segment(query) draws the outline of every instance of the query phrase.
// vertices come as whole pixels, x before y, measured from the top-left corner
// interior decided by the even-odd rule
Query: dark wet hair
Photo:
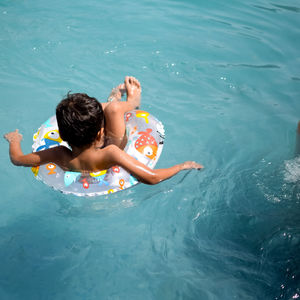
[[[61,138],[70,145],[77,146],[79,147],[89,145],[94,142],[102,126],[104,126],[104,113],[101,105],[96,98],[90,97],[86,94],[82,93],[68,93],[66,97],[57,105],[56,112],[56,117]]]

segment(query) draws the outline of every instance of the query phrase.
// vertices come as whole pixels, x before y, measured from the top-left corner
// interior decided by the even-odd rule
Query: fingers
[[[9,141],[9,133],[5,133],[7,134],[4,134],[4,138],[8,141]]]
[[[187,161],[182,164],[183,169],[197,169],[199,170],[204,168],[205,167],[200,164],[194,161]]]
[[[23,137],[22,134],[20,134],[18,129],[15,130],[15,131],[4,134],[4,138],[9,142],[15,141],[16,140],[21,141]]]
[[[19,134],[19,129],[16,129],[15,133],[16,131],[16,133],[20,138],[21,141],[23,138],[23,136],[20,132]]]
[[[196,169],[198,169],[199,170],[204,168],[204,166],[200,164],[196,163],[195,168]]]
[[[199,169],[197,170],[202,169],[204,168],[203,165],[200,164],[194,161],[192,161],[191,163],[190,161],[191,168],[195,169]]]

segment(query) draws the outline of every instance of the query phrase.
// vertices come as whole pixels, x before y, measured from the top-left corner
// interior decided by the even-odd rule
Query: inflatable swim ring
[[[59,166],[51,163],[36,167],[32,167],[32,171],[35,177],[55,189],[67,194],[73,194],[79,196],[93,196],[113,193],[130,187],[138,183],[136,179],[121,167],[115,166],[107,170],[86,174],[86,173],[63,171]],[[161,122],[147,112],[139,110],[134,110],[125,114],[126,131],[128,137],[128,141],[124,151],[139,161],[153,169],[157,162],[162,151],[164,140],[164,128]],[[62,145],[70,148],[68,144],[61,139],[59,134],[56,116],[53,116],[42,124],[33,137],[34,142],[32,146],[33,153],[39,151]]]

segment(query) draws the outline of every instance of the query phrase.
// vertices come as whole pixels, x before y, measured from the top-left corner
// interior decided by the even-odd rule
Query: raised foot
[[[125,87],[127,94],[127,101],[131,103],[132,105],[132,109],[137,108],[140,106],[141,92],[141,86],[139,81],[134,77],[126,76],[125,79]]]

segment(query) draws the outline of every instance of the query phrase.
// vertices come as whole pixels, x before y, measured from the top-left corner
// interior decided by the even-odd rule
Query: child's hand
[[[21,141],[23,137],[22,134],[20,134],[18,129],[14,130],[16,131],[10,132],[4,135],[4,138],[10,143],[15,141],[19,142]]]
[[[182,166],[182,170],[191,169],[197,169],[199,170],[204,168],[205,167],[200,164],[193,161],[187,161],[183,163]]]

